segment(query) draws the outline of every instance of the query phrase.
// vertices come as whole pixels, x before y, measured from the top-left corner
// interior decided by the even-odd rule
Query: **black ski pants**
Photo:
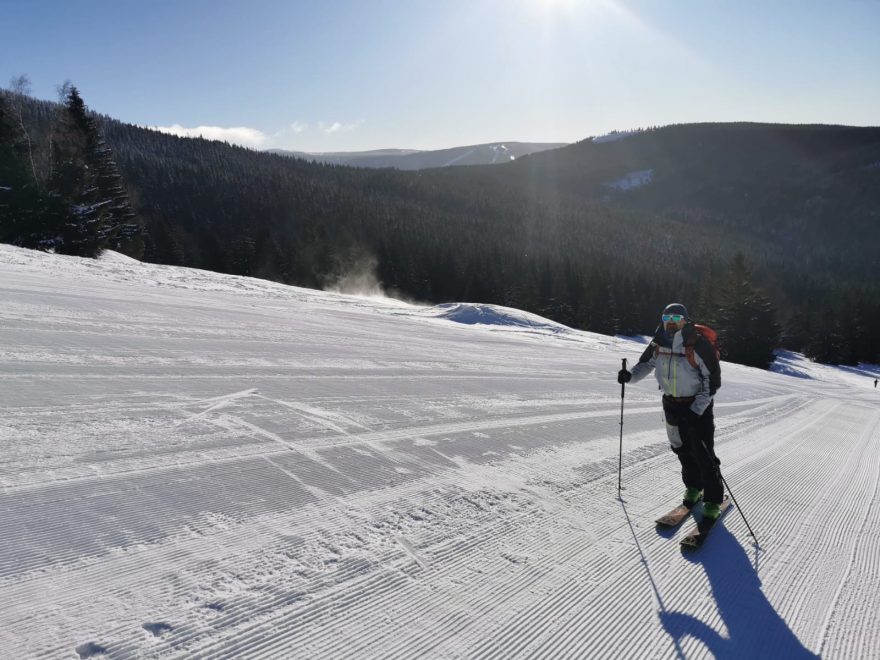
[[[714,454],[714,434],[715,428],[712,402],[700,417],[685,414],[690,405],[689,401],[676,401],[669,397],[663,396],[663,407],[667,423],[678,428],[679,435],[682,441],[682,447],[672,448],[681,463],[682,477],[685,486],[703,490],[705,501],[721,503],[724,491],[719,468],[720,462]]]

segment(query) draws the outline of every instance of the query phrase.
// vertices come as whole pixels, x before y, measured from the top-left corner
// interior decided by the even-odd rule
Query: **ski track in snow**
[[[799,378],[727,365],[716,405],[717,446],[724,473],[761,543],[756,548],[734,506],[700,552],[685,555],[676,543],[692,523],[670,532],[654,529],[653,520],[673,506],[681,493],[677,464],[667,445],[654,381],[626,388],[622,500],[617,498],[620,391],[614,377],[622,357],[637,358],[640,343],[521,322],[532,327],[462,326],[403,303],[327,294],[253,280],[133,262],[111,254],[95,262],[0,247],[0,369],[0,641],[3,656],[32,658],[649,657],[876,657],[878,653],[880,413],[871,380],[854,370],[838,370],[785,358]]]

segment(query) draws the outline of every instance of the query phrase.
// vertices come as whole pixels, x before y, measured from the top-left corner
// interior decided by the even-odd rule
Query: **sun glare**
[[[576,6],[579,0],[535,0],[531,0],[532,4],[536,5],[542,9],[547,10],[553,10],[565,8],[566,9]],[[584,0],[580,0],[582,3]]]
[[[555,20],[564,20],[593,17],[609,9],[607,5],[613,4],[613,0],[526,0],[523,6],[527,7],[530,11]]]
[[[595,0],[532,0],[537,4],[545,8],[554,9],[574,9],[580,7],[585,7],[589,4],[595,4]]]

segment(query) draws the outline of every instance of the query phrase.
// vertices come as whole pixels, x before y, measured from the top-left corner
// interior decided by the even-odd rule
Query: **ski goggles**
[[[673,322],[678,323],[685,319],[684,315],[680,314],[662,314],[661,318],[664,323]]]

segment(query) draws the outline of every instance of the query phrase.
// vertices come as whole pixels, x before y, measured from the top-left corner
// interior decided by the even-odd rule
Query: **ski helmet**
[[[667,305],[663,311],[663,315],[670,314],[679,314],[683,316],[687,320],[689,320],[688,312],[686,308],[683,304],[677,303],[672,303]]]

